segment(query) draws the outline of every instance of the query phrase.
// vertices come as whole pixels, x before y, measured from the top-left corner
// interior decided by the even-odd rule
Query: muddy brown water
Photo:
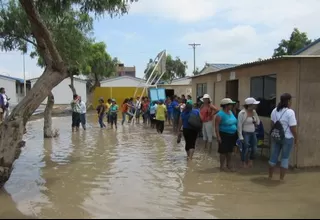
[[[42,136],[43,121],[39,120],[28,123],[27,128],[28,132],[26,136],[27,143],[20,157],[15,163],[14,170],[10,179],[0,193],[0,218],[210,218],[316,218],[320,216],[320,190],[319,186],[320,176],[318,171],[306,172],[290,171],[284,184],[276,180],[272,181],[266,181],[266,161],[257,162],[255,169],[230,173],[219,173],[216,149],[209,153],[201,147],[202,143],[199,141],[194,161],[187,163],[185,156],[183,142],[177,145],[176,138],[167,128],[162,136],[157,135],[155,131],[140,125],[131,125],[119,126],[118,130],[100,130],[96,121],[96,116],[89,116],[89,130],[76,133],[70,132],[70,117],[53,118],[54,126],[60,130],[60,138],[44,140]]]

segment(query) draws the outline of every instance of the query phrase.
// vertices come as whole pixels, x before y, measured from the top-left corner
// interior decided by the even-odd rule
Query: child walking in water
[[[112,99],[112,103],[110,107],[110,117],[111,129],[113,129],[113,124],[117,130],[117,121],[118,105],[116,103],[115,99]]]
[[[99,105],[96,110],[97,110],[98,116],[98,120],[101,128],[105,128],[106,126],[103,121],[106,109],[106,106],[105,106],[103,98],[100,98],[99,101]]]

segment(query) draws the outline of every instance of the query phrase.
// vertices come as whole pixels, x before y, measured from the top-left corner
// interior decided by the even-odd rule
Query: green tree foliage
[[[199,75],[200,73],[200,71],[198,67],[197,66],[195,71],[193,71],[193,75],[196,76],[194,75]]]
[[[307,33],[303,32],[301,32],[296,28],[294,28],[293,32],[292,32],[290,37],[289,40],[282,39],[278,46],[274,51],[273,57],[281,56],[286,55],[292,55],[299,50],[305,47],[311,43],[312,43],[312,40],[308,38]]]
[[[89,37],[93,28],[93,19],[88,14],[75,11],[71,6],[69,8],[59,13],[57,13],[52,10],[40,10],[42,18],[46,24],[48,29],[52,34],[53,40],[62,58],[67,65],[71,73],[78,73],[79,64],[83,63],[86,57],[86,52],[90,46],[91,41]],[[20,50],[25,53],[30,52],[30,57],[38,57],[38,65],[42,67],[46,65],[36,42],[32,33],[30,24],[24,11],[16,0],[9,0],[8,4],[0,10],[0,14],[1,18],[0,23],[1,32],[0,37],[0,45],[2,50]],[[27,45],[29,43],[31,47]]]
[[[2,49],[11,50],[15,49],[27,51],[28,46],[21,47],[22,43],[19,43],[23,40],[27,41],[36,47],[36,51],[41,57],[46,66],[42,74],[32,88],[27,94],[22,101],[20,101],[0,126],[0,166],[2,170],[0,173],[0,189],[8,179],[9,179],[15,159],[18,158],[21,151],[21,143],[25,126],[28,120],[44,99],[51,93],[52,89],[69,76],[68,67],[69,64],[64,60],[63,49],[59,48],[56,36],[58,36],[55,29],[51,29],[51,21],[55,23],[60,21],[69,20],[64,16],[59,16],[70,11],[76,13],[82,18],[90,18],[91,14],[98,16],[104,15],[105,13],[111,16],[121,15],[128,12],[128,4],[134,0],[0,0],[0,35],[1,41],[0,45]],[[78,38],[74,38],[74,44],[78,46],[83,42],[77,42]],[[47,18],[51,13],[55,15],[52,20]],[[72,32],[65,34],[72,36]],[[11,41],[7,38],[15,37]],[[12,16],[17,19],[11,19]],[[28,28],[22,28],[23,25]]]
[[[87,57],[85,63],[84,73],[88,76],[90,86],[89,89],[91,93],[95,88],[95,87],[100,86],[100,81],[108,77],[113,76],[116,74],[116,67],[118,63],[119,62],[117,58],[113,58],[107,53],[106,48],[106,44],[103,42],[100,42],[96,43],[92,43],[90,46],[89,50],[87,52]]]
[[[186,75],[187,63],[186,61],[182,61],[179,57],[176,57],[174,60],[171,55],[167,55],[166,60],[166,71],[161,79],[169,83],[174,79],[179,78],[185,77]],[[150,59],[148,65],[147,63],[147,67],[144,72],[145,74],[145,79],[148,79],[153,70],[155,65],[152,59]],[[158,77],[160,76],[160,72],[157,70],[155,70]]]
[[[138,0],[49,0],[51,1],[45,0],[37,0],[37,7],[40,13],[44,8],[49,8],[57,14],[62,13],[67,10],[71,7],[77,8],[78,12],[89,14],[87,13],[92,13],[98,16],[104,15],[107,12],[111,17],[120,16],[128,13],[129,7],[129,3],[138,2]]]
[[[90,17],[86,10],[91,11],[88,5],[79,10],[75,10],[70,1],[61,2],[59,9],[56,1],[39,1],[37,6],[41,16],[45,22],[49,31],[52,33],[53,40],[63,60],[67,65],[70,76],[77,75],[85,72],[89,79],[94,79],[94,86],[98,83],[96,80],[101,79],[102,76],[110,76],[114,69],[114,64],[110,55],[106,51],[106,47],[104,43],[95,43],[90,39],[93,29],[93,18]],[[16,0],[9,0],[7,5],[3,7],[0,11],[1,18],[0,23],[2,30],[0,34],[0,45],[2,50],[19,50],[25,53],[29,50],[31,58],[38,57],[38,65],[42,67],[46,66],[43,58],[41,55],[36,42],[33,37],[30,24],[24,11]],[[73,85],[70,85],[71,89],[76,93]],[[92,70],[89,75],[88,70]],[[78,3],[74,0],[74,4]],[[103,72],[101,67],[104,67]],[[74,84],[72,79],[71,84]],[[29,43],[31,46],[27,47]]]

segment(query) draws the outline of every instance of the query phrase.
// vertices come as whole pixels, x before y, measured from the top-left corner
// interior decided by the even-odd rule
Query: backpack
[[[285,110],[282,114],[278,120],[276,120],[276,121],[272,127],[270,133],[270,137],[277,143],[282,143],[285,138],[285,132],[288,128],[288,126],[286,130],[285,131],[280,121],[282,117],[285,113],[288,110]]]
[[[191,111],[188,119],[188,123],[192,130],[201,131],[202,129],[202,122],[200,116],[192,112]]]

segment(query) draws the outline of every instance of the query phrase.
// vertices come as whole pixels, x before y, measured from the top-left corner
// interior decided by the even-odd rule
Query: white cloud
[[[148,14],[150,17],[169,20],[194,27],[198,24],[201,25],[203,21],[207,23],[211,22],[211,29],[202,30],[195,32],[188,32],[182,37],[181,41],[185,44],[194,42],[202,44],[196,49],[197,59],[197,66],[201,68],[205,62],[241,63],[271,56],[279,41],[284,38],[288,38],[294,27],[298,28],[302,31],[307,32],[310,38],[319,38],[318,23],[320,19],[320,0],[308,0],[304,1],[300,0],[270,0],[266,1],[258,0],[171,0],[139,0],[139,2],[133,4],[130,13],[137,14]],[[188,61],[190,67],[193,66],[193,60],[191,56]],[[221,22],[219,26],[224,26],[230,28],[216,28],[217,22]]]
[[[209,0],[160,0],[162,1],[156,0],[140,0],[136,3],[133,3],[130,10],[130,14],[141,14],[148,15],[156,17],[174,20],[182,22],[189,22],[200,21],[212,17],[215,13],[217,8],[214,0]]]
[[[186,0],[140,0],[136,3],[133,3],[130,10],[129,15],[138,15],[147,16],[152,20],[161,21],[166,20],[171,21],[175,28],[185,27],[192,30],[196,28],[197,32],[185,32],[181,38],[181,42],[185,45],[192,42],[201,43],[201,47],[197,47],[197,66],[201,68],[205,61],[212,62],[238,63],[251,61],[261,58],[270,57],[278,43],[283,38],[287,38],[295,26],[302,31],[307,32],[309,37],[314,39],[320,37],[318,26],[318,22],[320,19],[320,0],[267,0]],[[7,72],[11,75],[15,76],[22,77],[22,62],[21,55],[17,54],[13,55],[0,53],[0,72]],[[131,44],[133,39],[141,37],[139,33],[128,33],[126,29],[117,31],[112,31],[110,36],[124,39]],[[36,61],[26,57],[26,71],[30,73],[27,77],[34,77],[40,75],[42,71],[36,65]],[[189,54],[175,54],[183,59],[187,57],[190,68],[194,65],[191,50]],[[137,66],[137,69],[144,69],[144,66]],[[199,29],[204,26],[208,29]],[[147,56],[154,56],[153,53]],[[178,25],[183,23],[183,27]]]
[[[254,28],[248,25],[240,25],[230,29],[221,30],[219,29],[212,29],[207,31],[201,32],[196,32],[185,35],[182,39],[183,43],[192,42],[201,42],[201,46],[196,48],[197,60],[197,66],[202,66],[204,62],[237,63],[245,60],[252,56],[252,54],[257,54],[257,49],[265,46],[263,42],[260,42],[260,37],[257,33]],[[190,67],[190,61],[189,64]]]
[[[320,1],[316,0],[280,0],[282,1],[274,0],[263,1],[261,0],[196,0],[198,1],[190,0],[140,0],[136,3],[133,3],[130,10],[130,14],[139,14],[148,15],[153,17],[157,17],[161,19],[169,19],[175,21],[188,23],[201,21],[213,18],[217,16],[224,19],[226,21],[237,23],[273,25],[278,26],[285,24],[301,24],[301,19],[316,23],[319,19],[311,21],[312,19],[320,17],[319,11],[320,7]]]

